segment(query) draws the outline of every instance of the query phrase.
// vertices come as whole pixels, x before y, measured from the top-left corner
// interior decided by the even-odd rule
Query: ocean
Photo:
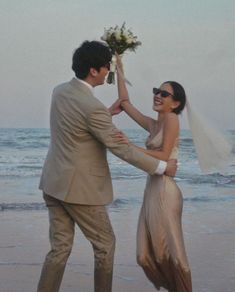
[[[0,256],[1,291],[33,291],[37,282],[44,256],[48,248],[48,224],[47,211],[38,186],[43,163],[46,155],[49,143],[49,129],[0,129],[0,207],[1,231]],[[200,172],[197,159],[189,130],[182,130],[180,138],[179,168],[175,179],[183,194],[184,202],[182,221],[185,243],[192,274],[194,292],[234,292],[235,282],[235,251],[234,247],[235,237],[235,165],[231,166],[226,175],[219,174],[205,175]],[[145,186],[146,174],[109,153],[108,158],[114,185],[114,199],[112,204],[108,207],[111,221],[117,240],[117,245],[114,278],[114,291],[120,291],[120,284],[124,287],[121,291],[155,291],[151,284],[137,265],[135,259],[135,243],[137,224]],[[64,284],[66,289],[62,291],[76,291],[72,289],[77,286],[77,280],[86,278],[84,291],[89,291],[88,287],[93,280],[92,265],[93,261],[89,243],[83,237],[78,227],[76,235],[78,239],[74,247],[74,255],[70,258],[66,274],[71,279],[76,279],[73,287],[70,280],[66,285],[66,276]],[[148,133],[142,130],[125,129],[124,131],[135,144],[143,146]],[[227,133],[230,138],[235,139],[235,130]],[[12,281],[12,277],[17,278],[19,283]]]
[[[13,209],[22,210],[43,209],[45,208],[38,185],[43,163],[47,152],[50,136],[49,129],[19,128],[2,128],[0,131],[0,210],[8,210]],[[202,174],[199,167],[191,135],[189,130],[182,130],[180,137],[179,168],[175,179],[182,191],[184,199],[185,209],[189,211],[199,206],[202,208],[229,208],[231,202],[235,204],[235,165],[231,166],[227,174],[223,175],[217,173],[209,175]],[[108,152],[108,158],[114,186],[114,203],[110,206],[111,211],[132,208],[141,204],[143,192],[145,184],[146,174],[140,170],[130,165],[116,157],[112,154]],[[144,142],[147,136],[147,132],[140,129],[126,129],[125,132],[132,142],[140,146],[144,146]],[[235,141],[235,131],[228,131],[227,135]]]

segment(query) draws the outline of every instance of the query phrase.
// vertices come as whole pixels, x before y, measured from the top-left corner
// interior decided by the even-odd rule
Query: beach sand
[[[231,207],[224,212],[222,208],[214,209],[202,208],[199,213],[197,207],[189,212],[184,212],[183,219],[183,225],[187,252],[192,272],[194,292],[235,292],[235,210],[233,201]],[[0,243],[0,292],[31,292],[35,291],[45,255],[49,248],[48,235],[48,218],[46,210],[23,211],[0,211],[1,238]],[[151,292],[156,291],[152,285],[146,278],[140,267],[137,266],[135,258],[135,241],[138,212],[129,210],[123,211],[122,216],[114,209],[110,209],[110,215],[117,240],[115,259],[113,286],[113,292]],[[62,292],[93,292],[93,259],[91,247],[77,227],[73,250],[68,262],[61,288]]]

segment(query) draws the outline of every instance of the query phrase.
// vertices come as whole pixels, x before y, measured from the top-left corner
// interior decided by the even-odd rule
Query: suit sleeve
[[[117,129],[113,123],[111,116],[107,110],[102,108],[103,109],[98,109],[93,112],[89,115],[88,122],[88,126],[89,130],[93,136],[102,143],[115,155],[136,167],[152,175],[156,170],[160,161],[139,151],[134,147],[130,145],[124,144],[119,144],[115,142],[113,136]]]

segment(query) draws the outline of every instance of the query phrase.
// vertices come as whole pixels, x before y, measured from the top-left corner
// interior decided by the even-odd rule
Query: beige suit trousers
[[[43,266],[37,292],[55,292],[59,291],[67,260],[70,254],[72,248],[74,236],[75,223],[78,225],[83,233],[93,246],[95,263],[94,264],[94,292],[111,292],[112,287],[113,262],[115,246],[115,238],[108,214],[105,206],[97,206],[73,204],[64,202],[44,194],[44,198],[49,211],[50,233],[50,238],[51,250],[47,255]]]

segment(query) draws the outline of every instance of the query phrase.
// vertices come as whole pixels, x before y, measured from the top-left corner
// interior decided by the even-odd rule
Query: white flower
[[[102,37],[100,38],[104,41],[107,41],[109,34],[107,30],[106,29]]]
[[[114,34],[117,41],[120,41],[121,39],[121,30],[120,29],[116,29]]]
[[[115,29],[111,27],[108,31],[109,37],[113,34],[115,33]]]
[[[126,41],[126,43],[129,44],[135,43],[135,39],[130,37],[131,38],[127,38]]]
[[[128,31],[123,31],[123,33],[122,34],[125,39],[128,39],[130,36]]]

